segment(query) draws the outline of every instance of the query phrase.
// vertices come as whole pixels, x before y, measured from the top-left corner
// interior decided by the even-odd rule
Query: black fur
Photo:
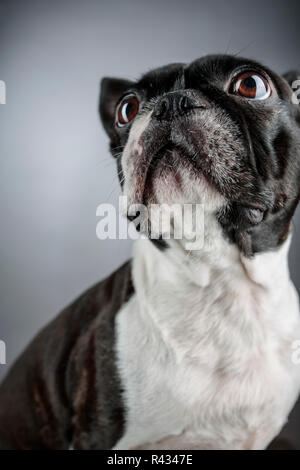
[[[66,309],[38,335],[11,369],[0,388],[0,450],[50,449],[68,449],[71,442],[75,449],[111,449],[122,435],[124,425],[122,391],[116,367],[114,346],[115,342],[115,316],[123,304],[129,299],[133,292],[130,263],[127,263],[105,280],[91,288]]]

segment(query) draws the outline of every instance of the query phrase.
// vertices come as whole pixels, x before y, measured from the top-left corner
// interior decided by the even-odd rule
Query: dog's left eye
[[[243,73],[236,78],[232,84],[231,88],[231,92],[234,94],[239,95],[250,100],[264,100],[268,98],[271,93],[271,89],[269,84],[267,80],[263,77],[257,73],[253,72],[247,72]]]
[[[138,112],[139,108],[139,102],[136,96],[132,95],[127,95],[129,96],[124,97],[117,109],[117,118],[116,116],[117,123],[119,127],[122,127],[129,123],[135,117]]]

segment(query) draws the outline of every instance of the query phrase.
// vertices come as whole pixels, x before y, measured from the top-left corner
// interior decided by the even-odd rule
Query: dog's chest
[[[279,318],[297,307],[290,296],[291,304],[275,292],[264,291],[250,283],[237,272],[232,271],[229,276],[218,276],[206,286],[198,287],[186,280],[176,286],[162,277],[147,293],[147,299],[142,305],[137,294],[120,313],[118,321],[118,355],[126,405],[126,432],[116,448],[211,448],[243,448],[264,447],[279,432],[295,399],[299,385],[299,370],[294,372],[291,362],[291,344],[295,331],[291,324],[283,328]]]

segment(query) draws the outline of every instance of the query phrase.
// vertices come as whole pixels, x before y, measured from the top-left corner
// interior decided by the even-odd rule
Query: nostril
[[[157,118],[161,118],[165,117],[168,111],[169,107],[169,103],[167,99],[166,98],[162,98],[157,104],[154,111],[154,116]]]
[[[160,111],[162,115],[165,115],[168,110],[168,102],[166,99],[161,102],[161,107]]]
[[[153,111],[153,115],[156,119],[169,121],[170,120],[186,113],[190,110],[197,108],[206,108],[207,106],[206,102],[202,101],[200,103],[194,98],[185,93],[181,92],[171,92],[160,99],[156,104]]]
[[[191,108],[191,102],[190,104],[187,96],[182,96],[179,102],[179,109],[183,111],[187,110]]]
[[[192,109],[199,108],[206,108],[207,106],[203,103],[198,104],[195,100],[190,97],[186,95],[183,95],[180,99],[178,106],[179,111],[184,113]]]

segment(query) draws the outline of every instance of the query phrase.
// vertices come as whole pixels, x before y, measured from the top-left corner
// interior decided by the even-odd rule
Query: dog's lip
[[[252,211],[258,211],[264,213],[266,212],[267,208],[262,203],[254,201],[244,200],[235,201],[247,209],[248,209]]]
[[[150,172],[154,170],[156,166],[157,162],[158,164],[161,158],[168,152],[175,152],[184,158],[185,157],[192,161],[192,154],[188,154],[185,148],[176,143],[169,141],[169,142],[162,144],[158,149],[152,156],[149,163],[148,172],[151,171]],[[199,167],[194,165],[195,169],[196,170],[200,172],[201,168]]]
[[[145,195],[147,184],[151,178],[151,176],[154,172],[158,165],[160,160],[163,156],[168,150],[173,150],[173,146],[170,142],[169,143],[165,143],[160,146],[153,154],[149,160],[149,161],[146,172],[144,178],[143,187],[143,191],[142,195],[143,203],[145,203],[144,198],[145,200]]]
[[[156,166],[155,164],[153,168],[153,163],[159,162],[159,159],[164,156],[166,152],[168,152],[179,151],[179,150],[178,146],[177,146],[171,142],[169,142],[160,146],[158,150],[154,153],[150,160],[149,165],[148,171],[150,171]]]
[[[149,161],[145,174],[143,186],[143,193],[142,197],[145,204],[144,197],[145,199],[146,189],[148,184],[151,179],[151,177],[157,168],[159,164],[166,155],[167,152],[176,152],[181,158],[182,156],[182,161],[188,162],[190,170],[192,171],[200,177],[205,178],[208,185],[212,186],[212,189],[215,189],[214,185],[210,181],[204,173],[201,167],[195,164],[192,153],[187,153],[186,149],[182,146],[169,140],[170,141],[165,142],[154,152]],[[174,168],[174,172],[176,173],[176,168]]]
[[[243,205],[243,213],[246,219],[253,225],[258,225],[263,220],[265,215],[265,211],[260,209],[260,208],[255,207],[251,207]]]
[[[181,146],[180,145],[169,140],[169,141],[163,143],[153,154],[150,159],[144,180],[143,197],[144,199],[147,184],[158,165],[161,159],[168,152],[177,152],[181,156],[186,158],[189,162],[194,171],[200,174],[204,177],[208,184],[217,189],[214,184],[210,180],[209,175],[207,175],[204,168],[196,164],[191,154],[187,154],[186,149]],[[252,220],[254,224],[261,222],[265,215],[267,208],[261,201],[246,199],[240,199],[236,200],[228,200],[228,202],[234,202],[243,207],[247,212],[248,218]]]
[[[169,142],[161,145],[156,152],[154,152],[150,159],[147,171],[146,173],[145,182],[146,183],[150,176],[155,170],[160,160],[166,153],[167,152],[179,151],[179,150],[178,146],[177,146],[171,142]]]

